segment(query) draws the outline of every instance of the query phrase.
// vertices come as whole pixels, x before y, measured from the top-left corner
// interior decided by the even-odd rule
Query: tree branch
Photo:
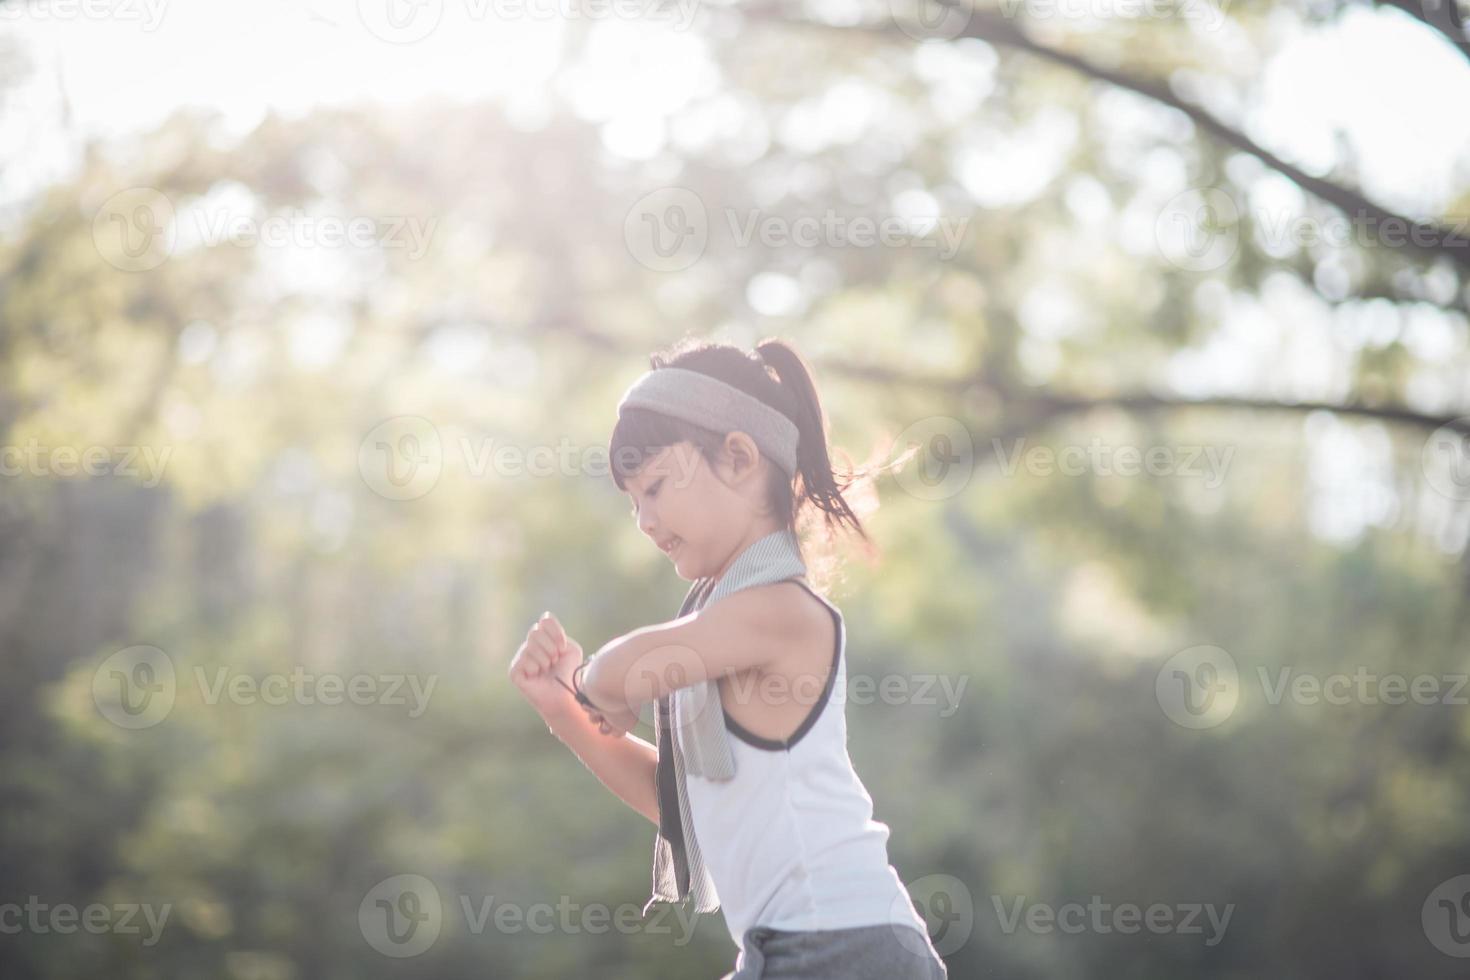
[[[949,393],[957,397],[978,392],[1006,407],[1006,412],[1041,421],[1109,406],[1137,414],[1155,414],[1167,411],[1194,409],[1244,410],[1302,414],[1319,411],[1393,423],[1428,430],[1446,426],[1470,438],[1470,416],[1423,413],[1402,405],[1373,405],[1361,402],[1279,401],[1247,396],[1213,396],[1195,399],[1156,393],[1119,393],[1091,396],[1022,391],[974,377],[960,377],[902,372],[882,366],[828,358],[819,361],[819,366],[845,377],[873,383]]]
[[[1377,5],[1398,9],[1435,30],[1455,45],[1463,56],[1470,60],[1470,35],[1467,31],[1467,23],[1458,6],[1458,0],[1373,0]]]
[[[1440,224],[1423,222],[1404,216],[1354,190],[1308,174],[1265,149],[1242,132],[1216,118],[1203,107],[1182,99],[1162,83],[1139,78],[1094,63],[1082,56],[1048,46],[1032,38],[1013,21],[995,12],[968,9],[968,22],[959,35],[1021,50],[1054,64],[1132,92],[1183,113],[1200,128],[1222,142],[1252,156],[1318,198],[1339,208],[1354,221],[1362,220],[1379,229],[1388,226],[1395,237],[1429,255],[1445,255],[1463,269],[1470,271],[1470,239]],[[809,19],[789,15],[785,6],[761,4],[738,9],[749,19],[792,26],[834,30],[857,30],[914,43],[896,24],[870,23],[838,28]],[[949,1],[940,5],[965,10]]]
[[[1006,414],[1020,416],[1024,427],[1055,417],[1105,407],[1146,414],[1189,409],[1242,410],[1302,414],[1321,411],[1432,430],[1445,426],[1470,438],[1470,417],[1420,412],[1403,405],[1365,403],[1361,402],[1280,401],[1248,396],[1213,396],[1194,399],[1152,392],[1115,393],[1092,396],[1021,390],[982,373],[959,375],[903,371],[883,365],[830,356],[813,359],[813,369],[856,381],[947,394],[957,399],[976,394],[1005,407]],[[617,338],[574,318],[537,324],[542,331],[552,331],[596,347],[600,353],[643,355],[652,348],[647,344]],[[528,330],[527,340],[535,339]]]

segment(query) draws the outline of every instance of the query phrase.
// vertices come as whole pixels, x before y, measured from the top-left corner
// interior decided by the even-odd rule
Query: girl
[[[853,768],[846,745],[844,621],[840,611],[809,584],[795,528],[815,507],[828,530],[846,524],[868,539],[828,461],[825,421],[810,372],[790,344],[767,339],[751,355],[728,345],[696,344],[651,358],[652,369],[627,390],[609,446],[614,480],[631,497],[638,526],[693,584],[676,619],[615,638],[590,659],[548,611],[533,625],[509,668],[509,677],[555,733],[612,792],[656,825],[653,902],[695,900],[696,912],[721,908],[739,954],[726,980],[809,978],[940,980],[948,972],[887,853],[888,825],[872,819],[872,800]],[[656,703],[654,745],[632,735],[641,705]]]

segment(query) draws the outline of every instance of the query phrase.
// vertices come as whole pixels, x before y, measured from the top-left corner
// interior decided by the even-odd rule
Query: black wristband
[[[600,711],[585,694],[580,683],[581,672],[592,663],[590,659],[585,661],[574,670],[572,677],[572,688],[576,702],[587,708]]]

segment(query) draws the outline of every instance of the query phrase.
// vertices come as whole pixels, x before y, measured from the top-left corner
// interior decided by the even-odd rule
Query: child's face
[[[625,485],[633,504],[632,512],[642,532],[669,555],[681,577],[690,580],[701,577],[714,538],[719,538],[721,504],[728,491],[716,478],[692,443],[682,442],[655,453]]]
[[[714,469],[691,442],[682,442],[658,451],[625,483],[640,530],[668,554],[681,578],[691,581],[719,573],[753,532],[776,527],[766,510],[764,490],[769,463],[761,458],[749,435],[738,432],[727,435]]]
[[[680,442],[653,454],[626,484],[638,526],[673,562],[676,572],[687,578],[686,570],[692,569],[691,552],[698,550],[705,520],[695,480],[704,460],[690,442]]]

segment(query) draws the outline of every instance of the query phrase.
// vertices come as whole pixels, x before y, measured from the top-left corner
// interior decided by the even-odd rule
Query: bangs
[[[711,439],[718,439],[718,435],[694,425],[645,408],[626,408],[620,416],[611,436],[609,446],[609,467],[616,487],[621,491],[626,491],[626,481],[637,473],[649,459],[663,449],[687,441],[705,449]]]

